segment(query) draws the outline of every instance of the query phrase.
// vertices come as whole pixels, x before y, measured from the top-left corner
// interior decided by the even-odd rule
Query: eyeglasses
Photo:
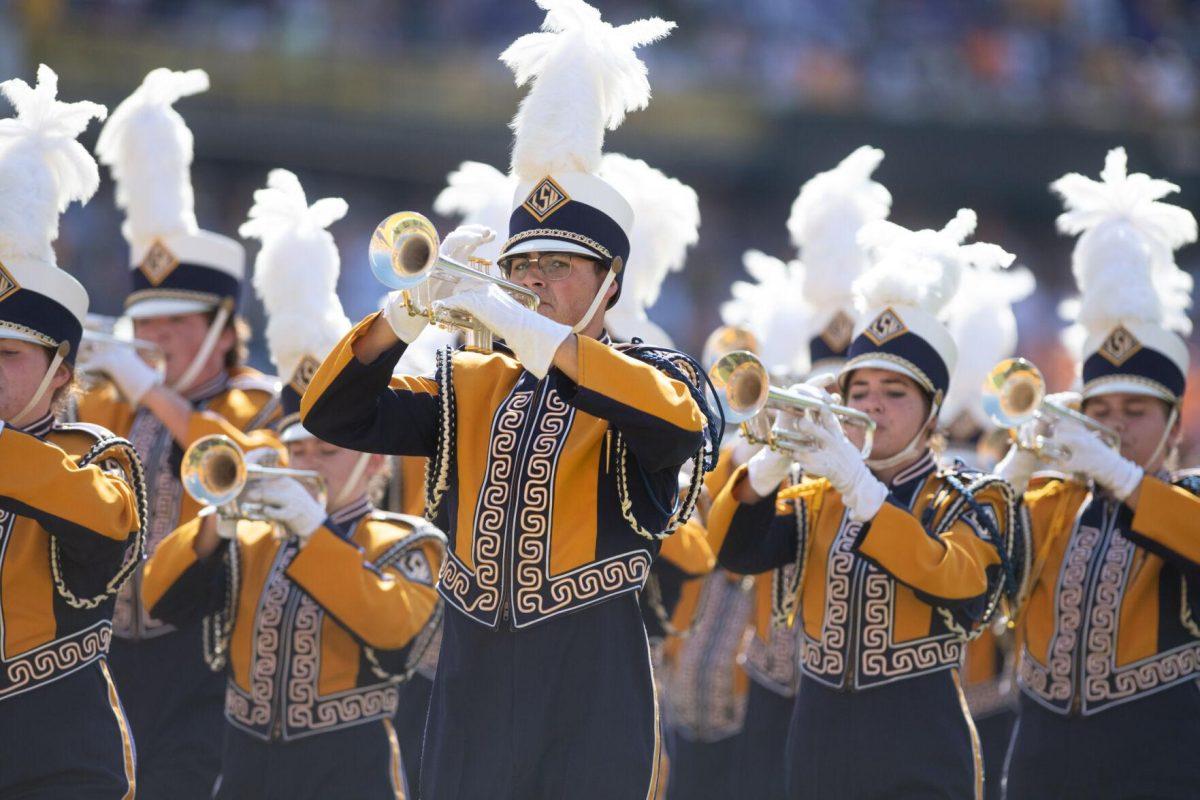
[[[578,259],[594,264],[596,260],[580,256],[558,253],[547,253],[532,258],[523,254],[509,257],[499,261],[499,267],[502,274],[506,279],[517,281],[523,280],[531,268],[536,267],[547,281],[559,281],[565,279],[570,275],[574,261]]]

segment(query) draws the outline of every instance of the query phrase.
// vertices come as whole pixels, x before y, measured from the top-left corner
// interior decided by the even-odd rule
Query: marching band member
[[[968,270],[950,306],[946,324],[958,351],[957,364],[941,411],[939,435],[946,440],[940,456],[942,468],[956,469],[956,463],[984,471],[995,468],[994,441],[1001,432],[984,411],[981,394],[988,372],[1001,360],[1012,357],[1017,347],[1017,323],[1011,306],[1034,292],[1033,275],[1025,268],[1003,270]],[[998,613],[995,621],[967,644],[962,672],[963,691],[979,736],[985,776],[985,798],[1000,799],[1004,760],[1016,714],[1016,695],[1013,678],[1013,636],[1007,627],[1009,613]]]
[[[202,436],[219,433],[232,437],[246,450],[275,443],[273,435],[244,433],[263,426],[275,412],[276,382],[241,364],[246,334],[235,313],[244,273],[244,249],[237,241],[197,228],[190,175],[193,136],[171,103],[208,88],[204,71],[175,72],[160,68],[148,74],[140,87],[116,109],[100,134],[96,154],[113,171],[118,204],[127,214],[122,231],[130,247],[132,290],[125,300],[125,314],[132,319],[135,337],[154,343],[165,356],[165,376],[148,366],[132,348],[105,348],[88,365],[111,379],[80,397],[75,415],[82,421],[98,423],[130,439],[146,461],[150,495],[147,549],[150,554],[174,528],[198,514],[199,505],[184,493],[178,476],[182,451]],[[140,571],[118,599],[111,664],[139,746],[139,795],[143,798],[208,798],[218,770],[223,684],[204,664],[200,626],[178,629],[150,616],[139,600]]]
[[[799,629],[803,677],[793,712],[787,747],[787,796],[837,798],[916,796],[980,797],[982,781],[976,738],[961,695],[958,672],[964,640],[987,622],[1005,585],[1013,527],[1013,497],[1008,485],[993,477],[963,470],[938,471],[928,444],[954,363],[955,345],[936,316],[953,295],[964,263],[1010,264],[1012,256],[990,244],[961,245],[975,227],[975,214],[963,209],[944,230],[912,232],[884,220],[869,223],[859,235],[872,254],[872,265],[855,286],[864,310],[838,381],[851,407],[869,415],[876,425],[874,445],[866,462],[833,413],[824,409],[815,418],[785,413],[781,422],[812,446],[797,449],[794,457],[807,476],[798,485],[777,491],[792,466],[792,456],[766,448],[737,470],[715,503],[709,519],[716,537],[725,537],[718,556],[725,567],[750,574],[795,563],[795,584],[785,590],[786,610]],[[802,383],[792,388],[828,405],[831,396]]]
[[[57,100],[57,75],[43,64],[34,88],[15,78],[0,84],[0,89],[16,109],[17,117],[0,121],[0,389],[0,638],[3,668],[0,672],[0,796],[30,798],[132,799],[135,789],[134,751],[128,724],[107,664],[114,596],[141,558],[145,504],[140,463],[131,445],[97,426],[56,423],[55,416],[69,393],[89,300],[84,287],[57,266],[52,243],[58,236],[59,215],[73,201],[87,202],[99,184],[98,165],[76,140],[93,118],[104,119],[106,108],[90,102],[67,103]]]
[[[1198,624],[1200,480],[1190,472],[1169,473],[1166,458],[1181,436],[1179,417],[1188,365],[1187,348],[1191,279],[1175,265],[1173,250],[1197,239],[1196,219],[1187,210],[1161,201],[1179,187],[1140,173],[1128,174],[1124,149],[1110,150],[1099,182],[1073,173],[1052,184],[1067,206],[1058,221],[1061,232],[1080,235],[1073,254],[1073,270],[1081,295],[1077,316],[1081,346],[1082,413],[1119,435],[1119,452],[1078,421],[1054,418],[1049,459],[1062,473],[1035,477],[1025,494],[1033,559],[1019,625],[1020,715],[1008,754],[1007,797],[1178,798],[1195,796],[1200,774],[1192,745],[1200,733],[1200,628]],[[1037,455],[1015,448],[1001,466],[1020,490],[1037,466]]]
[[[171,622],[217,613],[215,666],[229,666],[225,713],[228,722],[217,798],[394,798],[407,796],[398,739],[392,721],[399,699],[396,682],[410,676],[441,615],[433,583],[444,552],[444,535],[419,518],[376,511],[368,498],[368,484],[385,466],[385,457],[346,450],[317,440],[299,424],[299,400],[322,355],[351,327],[335,292],[339,258],[327,226],[346,214],[346,202],[334,197],[309,204],[294,173],[275,169],[259,192],[241,234],[263,239],[253,278],[268,314],[267,341],[277,368],[290,378],[280,397],[285,412],[280,424],[291,467],[315,471],[325,483],[324,502],[294,477],[266,476],[248,485],[237,501],[240,512],[257,518],[237,520],[238,509],[201,515],[163,541],[147,565],[142,593],[151,612]]]
[[[657,785],[659,723],[649,652],[637,601],[662,537],[687,518],[690,504],[677,502],[680,465],[695,456],[701,478],[718,436],[698,386],[699,368],[682,354],[645,347],[613,348],[604,330],[604,308],[616,300],[625,276],[632,213],[627,200],[597,176],[604,130],[647,103],[649,86],[634,49],[664,36],[672,25],[651,19],[614,29],[581,0],[542,0],[548,14],[542,32],[521,38],[502,55],[521,83],[534,83],[515,120],[514,173],[520,180],[500,261],[502,274],[540,296],[539,311],[531,311],[493,284],[464,285],[441,306],[470,314],[504,341],[491,353],[459,351],[441,358],[436,377],[390,380],[392,366],[426,323],[424,317],[410,315],[400,292],[344,339],[322,365],[303,398],[304,426],[337,446],[432,457],[430,493],[451,541],[438,586],[448,606],[422,761],[421,798],[642,797]],[[447,237],[443,249],[463,261],[486,236],[470,230]]]

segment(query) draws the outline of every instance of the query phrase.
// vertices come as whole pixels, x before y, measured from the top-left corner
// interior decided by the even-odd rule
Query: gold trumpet
[[[258,480],[281,477],[291,478],[301,482],[316,497],[322,500],[326,490],[323,478],[315,471],[278,467],[278,456],[272,456],[269,463],[248,463],[242,449],[229,437],[219,434],[201,437],[184,452],[181,468],[181,477],[183,485],[188,494],[203,505],[226,509],[232,518],[266,520],[262,514],[250,507],[242,505],[239,501],[247,486]]]
[[[709,375],[727,422],[742,424],[743,434],[748,441],[763,444],[778,451],[792,454],[817,448],[817,442],[771,423],[767,409],[786,413],[831,413],[845,425],[862,427],[864,436],[860,451],[865,459],[871,452],[876,424],[867,413],[842,405],[828,403],[770,385],[768,371],[756,355],[747,351],[733,351],[719,358],[710,369]]]
[[[1008,429],[1018,446],[1033,451],[1042,459],[1053,462],[1062,462],[1070,457],[1070,449],[1053,441],[1053,431],[1056,418],[1072,420],[1095,432],[1105,444],[1115,450],[1120,449],[1120,436],[1117,431],[1082,414],[1079,410],[1046,398],[1046,385],[1042,372],[1031,362],[1022,358],[1011,358],[999,362],[989,373],[984,383],[981,402],[986,413],[997,426]],[[1022,431],[1031,422],[1038,423],[1030,430]]]
[[[485,280],[496,285],[530,310],[536,310],[540,300],[535,293],[519,285],[485,272],[488,262],[481,260],[467,265],[439,255],[440,239],[434,225],[424,216],[415,212],[400,212],[390,216],[378,225],[372,237],[369,249],[369,263],[374,276],[389,288],[402,291],[409,313],[415,316],[425,316],[432,323],[448,330],[460,330],[466,333],[468,349],[490,353],[493,343],[493,332],[469,314],[451,309],[434,309],[434,302],[450,296],[456,284],[465,279]]]
[[[706,340],[702,352],[702,364],[709,370],[722,356],[735,351],[747,351],[756,355],[761,354],[761,347],[756,336],[747,327],[732,325],[722,325],[713,331]]]

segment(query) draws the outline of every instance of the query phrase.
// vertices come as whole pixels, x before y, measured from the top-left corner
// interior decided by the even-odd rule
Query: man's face
[[[199,351],[207,334],[210,323],[209,316],[203,312],[177,315],[133,319],[135,337],[151,342],[163,351],[165,362],[165,377],[167,384],[174,385],[188,368]],[[209,358],[209,362],[200,371],[200,376],[208,376],[220,369],[231,343],[224,340],[233,338],[229,331],[222,334],[222,339]]]
[[[50,362],[50,354],[47,348],[37,344],[11,339],[0,339],[0,420],[11,422],[27,405],[43,379]],[[60,365],[54,379],[33,413],[18,422],[24,424],[40,417],[49,411],[54,392],[69,380],[70,374],[67,367]]]
[[[336,510],[329,506],[343,496],[346,485],[360,456],[359,452],[338,447],[318,439],[309,437],[287,444],[290,468],[315,471],[321,475],[325,482],[327,508]],[[349,497],[353,498],[365,491],[368,480],[382,468],[384,461],[383,456],[371,455],[371,461],[360,480],[361,487],[353,487]]]
[[[846,404],[852,408],[867,413],[876,424],[871,459],[885,459],[900,453],[917,435],[925,424],[929,413],[929,404],[923,391],[910,378],[891,371],[873,368],[860,368],[852,373],[847,388]],[[846,426],[847,437],[858,446],[862,443],[862,426]]]
[[[558,323],[573,327],[580,321],[593,301],[605,274],[600,268],[597,260],[576,254],[532,252],[511,257],[502,266],[502,272],[509,280],[535,292],[540,299],[539,312]],[[600,304],[597,315],[601,319],[607,302]],[[617,290],[614,283],[608,291],[609,298]]]
[[[1136,463],[1148,472],[1153,473],[1159,469],[1169,448],[1163,446],[1155,458],[1155,452],[1167,431],[1169,408],[1165,402],[1157,398],[1128,393],[1111,393],[1088,399],[1083,403],[1082,410],[1089,417],[1113,429],[1120,435],[1122,456]],[[1178,437],[1179,425],[1177,420],[1172,435]]]

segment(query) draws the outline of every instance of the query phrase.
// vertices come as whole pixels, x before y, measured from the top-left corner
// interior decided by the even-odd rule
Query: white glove
[[[494,231],[486,226],[478,224],[460,225],[443,239],[439,249],[439,254],[446,259],[464,264],[468,263],[474,252],[478,247],[494,240],[496,235]]]
[[[281,524],[304,544],[309,538],[324,522],[328,515],[324,505],[314,498],[299,481],[285,477],[276,477],[253,482],[244,492],[240,502],[244,508],[252,508],[266,517]]]
[[[410,313],[402,291],[396,291],[388,294],[383,309],[384,315],[395,335],[407,344],[412,344],[428,324],[427,316]]]
[[[238,516],[233,504],[218,507],[206,506],[199,512],[198,517],[202,519],[211,516],[215,523],[215,532],[220,539],[232,541],[236,538]]]
[[[820,413],[817,421],[808,415],[796,417],[795,432],[801,437],[816,441],[816,447],[800,449],[797,453],[797,462],[806,473],[825,477],[840,494],[852,520],[862,522],[872,519],[878,512],[888,496],[888,488],[872,474],[866,465],[859,449],[847,438],[837,417],[831,413]],[[806,394],[830,405],[836,400],[832,395],[808,384],[792,386],[791,391]]]
[[[769,448],[764,447],[747,461],[747,476],[751,487],[756,494],[762,497],[766,497],[773,493],[790,473],[793,462],[790,456],[778,452]]]
[[[130,405],[137,406],[150,389],[162,383],[162,375],[139,357],[133,348],[121,347],[101,347],[89,361],[89,368],[107,374],[125,399]]]
[[[1031,450],[1020,447],[1014,444],[995,468],[995,473],[1011,485],[1018,495],[1024,494],[1032,475],[1039,467],[1039,459],[1036,453]]]
[[[493,283],[485,286],[476,286],[435,302],[434,308],[451,308],[470,314],[503,340],[512,350],[524,367],[540,379],[546,375],[558,348],[571,333],[571,329],[523,306]]]
[[[1144,476],[1144,470],[1109,447],[1093,432],[1077,421],[1069,419],[1056,420],[1056,428],[1052,441],[1067,450],[1070,455],[1061,461],[1064,471],[1087,475],[1123,502],[1137,489]]]

